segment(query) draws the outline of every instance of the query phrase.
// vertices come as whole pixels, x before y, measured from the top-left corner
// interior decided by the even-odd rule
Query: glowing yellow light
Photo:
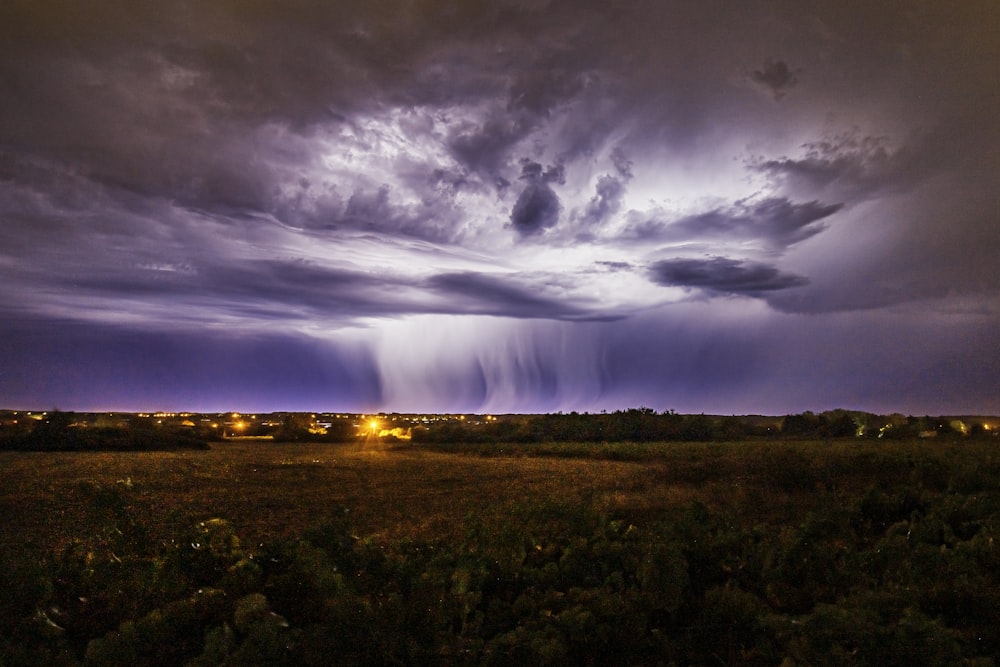
[[[368,423],[370,427],[373,432],[378,430],[379,425],[377,421],[376,420],[372,420]]]

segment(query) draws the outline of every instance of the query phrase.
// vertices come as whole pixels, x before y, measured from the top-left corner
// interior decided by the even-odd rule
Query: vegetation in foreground
[[[22,538],[30,528],[79,533],[35,536],[36,544],[55,544],[39,565],[35,553],[5,543],[0,620],[0,663],[85,665],[418,664],[489,665],[667,664],[991,664],[1000,651],[1000,464],[991,441],[644,443],[598,446],[525,443],[505,452],[469,445],[379,450],[330,445],[228,444],[226,451],[128,454],[3,454],[4,504],[74,505],[81,514],[67,524],[11,525],[5,540]],[[265,508],[280,503],[310,510],[278,530]],[[215,489],[204,492],[199,510],[187,505],[195,476]],[[37,481],[14,477],[33,470]]]

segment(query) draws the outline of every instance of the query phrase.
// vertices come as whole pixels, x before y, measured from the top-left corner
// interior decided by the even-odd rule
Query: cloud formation
[[[535,235],[557,224],[562,209],[561,202],[552,187],[553,183],[562,185],[565,181],[563,165],[557,165],[544,170],[541,164],[525,159],[522,163],[522,170],[520,179],[526,182],[525,186],[514,205],[511,214],[511,225],[523,236]]]
[[[628,235],[640,238],[659,238],[665,240],[719,239],[755,241],[770,249],[784,249],[822,232],[826,227],[825,221],[842,208],[843,204],[824,204],[817,201],[795,203],[785,197],[769,197],[746,201],[737,201],[733,205],[713,207],[706,211],[672,220],[664,220],[662,211],[650,219],[633,221],[627,231]]]
[[[304,408],[326,382],[331,405],[402,410],[418,402],[437,409],[595,409],[645,404],[708,411],[810,409],[881,400],[868,386],[900,394],[898,409],[939,412],[921,378],[930,377],[955,408],[1000,412],[995,382],[971,362],[995,358],[989,332],[1000,326],[1000,285],[995,175],[1000,169],[1000,54],[994,9],[982,3],[913,7],[812,1],[765,9],[758,1],[719,8],[695,3],[541,3],[523,2],[413,3],[389,9],[365,2],[145,3],[51,1],[0,5],[0,369],[0,394],[25,407],[119,406],[144,377],[167,377],[169,389],[143,399],[192,408],[210,401],[204,384],[246,402],[239,371],[261,355],[287,360],[288,377],[274,368],[255,377],[256,406],[290,395]],[[229,349],[229,361],[187,383],[164,358],[204,360]],[[784,379],[787,397],[763,406],[753,401]],[[814,377],[816,357],[830,358],[827,381]],[[915,353],[899,352],[895,341],[909,330]],[[104,347],[123,350],[124,362],[112,363]],[[790,317],[806,335],[783,334]],[[52,389],[61,368],[67,388]],[[862,337],[871,352],[850,347]]]
[[[539,294],[537,290],[518,286],[510,280],[494,276],[466,272],[435,275],[428,280],[429,287],[445,295],[450,305],[449,312],[481,315],[498,315],[517,318],[566,319],[608,319],[596,314],[590,314],[585,310],[566,302]]]
[[[650,269],[652,280],[661,285],[703,289],[714,293],[756,296],[769,292],[803,286],[809,283],[804,277],[782,272],[774,267],[762,263],[719,257],[706,259],[679,259],[662,260],[653,264]]]
[[[753,160],[750,164],[751,168],[769,178],[776,187],[805,196],[825,196],[854,202],[910,188],[931,171],[927,156],[922,154],[924,146],[892,148],[884,137],[859,136],[856,131],[804,144],[801,156]]]
[[[782,60],[767,59],[762,68],[752,70],[748,76],[750,81],[773,96],[774,100],[781,100],[798,82],[798,75],[801,70],[793,70]]]

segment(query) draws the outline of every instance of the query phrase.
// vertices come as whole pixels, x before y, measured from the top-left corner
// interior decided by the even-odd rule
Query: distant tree
[[[691,441],[708,441],[714,439],[715,431],[715,425],[712,419],[703,414],[699,415],[690,415],[685,417],[680,425],[678,435],[680,439]]]
[[[800,414],[787,415],[783,420],[781,429],[782,435],[796,437],[815,437],[820,433],[821,419],[809,410]]]
[[[286,415],[280,428],[274,435],[275,439],[281,441],[296,441],[308,439],[313,422],[311,415],[302,413],[291,413]]]
[[[824,434],[828,437],[834,437],[838,438],[847,437],[853,437],[857,435],[857,426],[853,417],[845,411],[836,411],[827,416],[823,426]]]
[[[76,421],[76,415],[71,412],[63,412],[56,409],[46,414],[45,418],[37,423],[27,439],[29,449],[51,450],[70,449],[78,449],[80,444],[79,433],[69,427]]]

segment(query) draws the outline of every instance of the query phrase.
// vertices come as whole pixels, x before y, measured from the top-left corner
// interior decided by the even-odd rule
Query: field
[[[103,664],[113,654],[137,659],[150,638],[134,636],[143,622],[160,624],[179,603],[198,609],[197,633],[161,664],[226,664],[301,663],[335,649],[346,664],[503,664],[509,660],[554,664],[602,663],[611,654],[635,664],[803,664],[886,661],[880,651],[914,652],[921,664],[982,664],[1000,648],[997,626],[1000,511],[1000,462],[992,438],[980,441],[783,441],[719,443],[472,445],[288,444],[230,440],[205,451],[122,453],[0,453],[0,555],[8,565],[4,584],[23,593],[4,607],[7,661]],[[269,629],[246,622],[245,607],[265,609],[282,623]],[[343,636],[347,610],[366,621],[365,640]],[[226,604],[195,602],[194,591],[209,588],[228,594]],[[291,591],[285,578],[306,559],[312,574]],[[202,562],[198,534],[213,544],[209,561]],[[103,588],[130,585],[141,590],[118,592],[128,603]],[[304,543],[326,555],[305,558]],[[232,583],[236,571],[249,573],[244,583]]]
[[[800,442],[708,444],[628,444],[594,445],[567,443],[504,446],[458,445],[426,447],[226,441],[208,451],[55,453],[0,453],[0,513],[4,518],[3,550],[41,557],[62,547],[71,539],[88,536],[87,524],[96,520],[92,500],[94,485],[127,490],[129,508],[136,520],[152,528],[154,539],[165,540],[193,522],[218,517],[228,519],[248,544],[297,535],[331,515],[348,509],[357,533],[385,540],[458,538],[469,521],[490,526],[507,522],[513,514],[551,505],[582,507],[654,520],[694,500],[734,510],[755,522],[793,523],[840,491],[853,492],[900,472],[892,453],[920,454],[923,466],[942,465],[951,450],[917,443],[870,446]]]

